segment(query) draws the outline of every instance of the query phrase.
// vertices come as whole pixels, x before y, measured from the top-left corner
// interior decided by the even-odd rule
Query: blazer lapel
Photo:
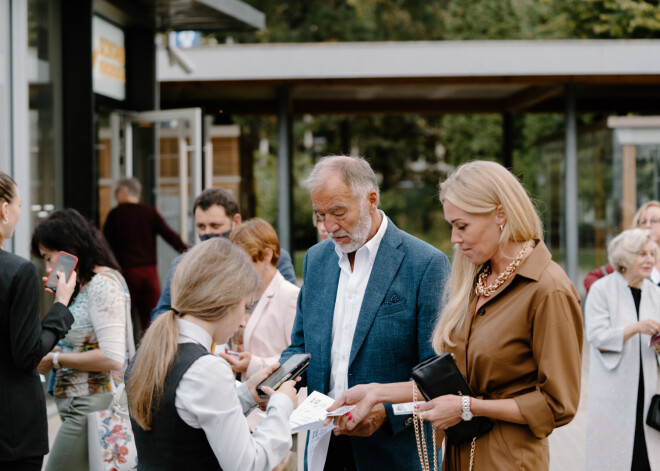
[[[370,276],[361,307],[353,339],[349,363],[350,367],[370,330],[377,313],[399,269],[404,257],[404,252],[398,249],[402,242],[398,229],[388,217],[388,226],[379,247]]]
[[[268,286],[251,315],[247,323],[244,334],[244,342],[245,348],[249,350],[251,338],[253,333],[263,318],[263,314],[267,311],[268,307],[272,300],[272,295],[268,295],[266,294],[271,293],[277,289],[276,284],[278,284],[277,279],[274,279],[275,282]]]
[[[322,269],[318,270],[305,282],[315,287],[314,292],[316,298],[310,301],[308,305],[312,307],[311,312],[306,317],[306,323],[309,327],[305,329],[307,333],[305,341],[308,347],[308,352],[320,359],[324,383],[320,389],[322,393],[327,393],[330,382],[332,334],[334,311],[337,293],[340,270],[338,263],[339,259],[334,249],[334,243],[327,243],[326,252],[319,257],[324,263]]]

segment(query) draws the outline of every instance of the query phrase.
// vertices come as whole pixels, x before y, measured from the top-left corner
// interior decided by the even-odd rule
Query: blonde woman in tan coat
[[[433,345],[437,353],[448,352],[453,353],[459,369],[466,379],[475,397],[449,395],[438,397],[419,406],[423,418],[442,431],[474,416],[488,417],[494,421],[494,428],[474,441],[460,444],[445,442],[443,469],[452,470],[541,470],[549,468],[548,436],[555,428],[571,421],[578,407],[581,375],[582,319],[578,294],[563,270],[554,262],[542,239],[541,223],[527,194],[520,183],[508,170],[494,162],[477,161],[462,165],[442,183],[440,196],[446,219],[451,225],[455,250],[446,304],[433,334]],[[358,403],[351,416],[338,419],[339,426],[351,429],[376,402],[407,402],[413,399],[411,382],[398,384],[357,386],[344,393],[333,406]]]

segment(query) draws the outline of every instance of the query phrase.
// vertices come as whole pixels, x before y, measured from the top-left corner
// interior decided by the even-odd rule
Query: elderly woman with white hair
[[[587,338],[590,344],[589,398],[587,416],[587,470],[660,470],[660,432],[646,425],[645,419],[652,396],[657,392],[658,366],[658,349],[649,347],[650,337],[660,332],[660,289],[649,280],[653,267],[658,262],[659,251],[650,230],[637,228],[625,231],[611,241],[608,248],[609,261],[616,271],[593,284],[586,301],[585,314]]]

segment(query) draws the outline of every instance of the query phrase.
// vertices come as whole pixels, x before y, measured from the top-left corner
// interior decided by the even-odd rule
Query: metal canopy
[[[124,11],[120,11],[126,18],[127,22],[138,22],[148,25],[158,32],[163,32],[171,30],[193,30],[219,32],[224,31],[249,31],[265,28],[265,15],[243,1],[237,0],[134,0],[130,1],[118,0],[97,0],[96,7],[98,11],[108,7],[116,11],[121,4],[121,9],[131,13],[127,15]]]
[[[617,113],[638,112],[657,112],[660,106],[660,41],[460,41],[385,43],[255,44],[193,48],[186,50],[187,57],[199,67],[190,76],[170,66],[161,50],[157,56],[162,107],[200,106],[228,113],[277,113],[278,88],[289,87],[290,110],[294,113],[436,113],[565,112],[564,93],[566,85],[573,84],[579,112],[596,111]]]

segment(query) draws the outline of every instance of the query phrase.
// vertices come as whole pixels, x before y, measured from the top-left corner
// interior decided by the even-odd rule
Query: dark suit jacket
[[[389,219],[388,226],[379,247],[368,283],[357,323],[350,354],[348,386],[373,382],[386,383],[409,381],[413,366],[435,354],[431,345],[431,334],[440,309],[443,289],[450,272],[449,260],[442,252],[397,228]],[[331,364],[332,326],[340,271],[333,241],[327,240],[312,247],[306,254],[303,271],[303,285],[300,291],[290,347],[283,352],[280,364],[293,353],[307,352],[312,355],[305,379],[309,392],[317,390],[325,394],[329,391]],[[351,437],[354,457],[358,470],[420,470],[411,416],[394,416],[390,404],[385,404],[389,420],[370,437]]]
[[[55,303],[43,321],[39,323],[40,284],[36,269],[32,263],[16,255],[0,250],[0,359],[0,444],[0,462],[40,456],[48,453],[48,434],[46,410],[42,384],[35,368],[40,361],[68,331],[74,320],[67,307],[60,303]]]

